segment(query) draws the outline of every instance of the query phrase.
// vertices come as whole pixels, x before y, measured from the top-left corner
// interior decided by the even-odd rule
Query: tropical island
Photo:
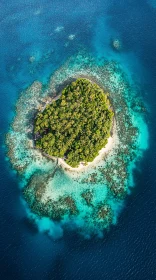
[[[92,162],[97,155],[98,157],[98,152],[106,145],[109,138],[113,120],[113,112],[108,98],[108,94],[95,83],[90,80],[83,78],[78,78],[63,89],[59,98],[55,98],[52,103],[47,105],[42,112],[38,112],[34,124],[34,129],[35,147],[41,150],[45,155],[59,158],[63,158],[66,163],[72,167],[78,167],[81,161],[85,166],[88,162]]]
[[[73,56],[52,74],[47,84],[43,84],[39,81],[35,81],[19,95],[16,105],[16,112],[6,137],[7,155],[13,167],[18,173],[22,182],[22,192],[28,217],[39,229],[43,229],[55,238],[59,229],[61,235],[65,229],[76,229],[80,234],[84,234],[85,238],[93,235],[102,236],[104,231],[109,229],[112,224],[116,224],[119,215],[123,207],[126,196],[131,193],[131,189],[134,185],[133,172],[137,162],[142,158],[144,150],[148,149],[148,129],[144,118],[143,101],[133,84],[129,83],[126,75],[118,63],[104,59],[99,61],[84,51]]]

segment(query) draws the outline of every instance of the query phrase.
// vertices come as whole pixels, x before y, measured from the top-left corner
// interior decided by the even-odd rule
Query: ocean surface
[[[41,1],[1,0],[0,5],[0,126],[0,242],[0,279],[27,280],[36,278],[46,280],[100,279],[121,280],[156,280],[156,148],[156,31],[156,2],[151,0],[93,0],[75,1],[67,0]],[[26,210],[21,200],[20,179],[10,165],[6,157],[5,135],[8,131],[15,112],[15,104],[20,93],[36,79],[46,83],[52,73],[64,63],[68,57],[75,54],[83,47],[97,58],[104,57],[118,61],[128,76],[132,76],[147,106],[146,120],[149,131],[149,147],[134,172],[135,187],[126,201],[125,207],[120,216],[116,225],[111,227],[110,231],[106,233],[102,239],[96,238],[85,239],[74,232],[66,231],[62,238],[58,240],[51,239],[46,233],[41,233],[27,217]],[[122,47],[120,52],[113,50],[110,42],[116,38],[121,41]]]

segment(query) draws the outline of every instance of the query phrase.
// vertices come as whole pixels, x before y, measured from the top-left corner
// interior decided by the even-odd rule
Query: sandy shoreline
[[[114,116],[112,129],[111,131],[111,135],[108,139],[108,142],[105,147],[100,150],[98,155],[92,162],[88,162],[86,166],[83,162],[81,163],[80,163],[78,167],[74,168],[69,165],[61,158],[57,158],[57,164],[67,171],[70,171],[77,172],[85,170],[89,167],[94,166],[103,159],[106,154],[110,153],[116,144],[117,144],[118,140],[116,125],[115,117]],[[78,78],[82,78],[86,79],[91,82],[94,83],[98,84],[100,88],[104,90],[102,86],[98,83],[94,77],[89,77],[86,75],[80,75],[77,77],[72,77],[72,79],[70,82],[74,81]],[[61,94],[61,91],[64,87],[64,85],[63,85],[61,90],[59,90],[59,94],[58,94],[54,97],[51,98],[53,99],[49,102],[46,102],[45,106],[43,107],[41,111],[43,111],[47,105],[56,100],[60,98]],[[47,155],[49,154],[41,153],[45,156],[55,161],[56,159],[56,157],[51,156]],[[67,82],[66,80],[66,84],[68,84]],[[110,99],[110,96],[109,97]]]
[[[112,131],[112,136],[108,138],[108,142],[105,147],[100,150],[98,155],[92,162],[88,162],[87,166],[82,163],[80,163],[80,165],[78,167],[74,168],[68,165],[63,159],[59,158],[58,159],[58,164],[65,169],[69,171],[72,171],[77,172],[85,170],[89,167],[94,166],[103,159],[105,155],[111,152],[116,145],[117,145],[118,141],[117,131],[116,124],[115,119],[114,121]]]

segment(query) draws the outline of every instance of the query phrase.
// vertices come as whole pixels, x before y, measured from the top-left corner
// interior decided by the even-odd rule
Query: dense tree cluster
[[[98,85],[84,78],[79,78],[63,89],[62,94],[60,98],[47,105],[43,112],[38,113],[34,124],[35,142],[36,148],[38,148],[48,155],[63,158],[70,166],[74,167],[78,166],[80,162],[91,162],[98,155],[98,151],[106,145],[108,137],[110,136],[111,124],[112,126],[113,113],[111,109],[107,95]]]

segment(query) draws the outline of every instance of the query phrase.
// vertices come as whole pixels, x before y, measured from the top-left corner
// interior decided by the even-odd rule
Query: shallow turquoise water
[[[73,2],[67,1],[66,4],[55,1],[30,1],[26,2],[20,1],[1,1],[0,17],[1,31],[1,52],[0,56],[1,66],[0,84],[1,92],[1,108],[0,112],[1,118],[1,190],[1,269],[2,279],[31,279],[35,277],[42,279],[104,279],[155,279],[155,228],[155,156],[155,93],[156,89],[155,84],[156,63],[155,58],[155,26],[156,12],[153,6],[149,5],[150,1],[97,1],[96,6],[94,1]],[[130,190],[131,195],[126,199],[124,208],[121,212],[115,226],[101,239],[92,239],[88,241],[67,230],[63,233],[61,227],[56,227],[56,232],[50,234],[64,237],[55,243],[49,236],[38,231],[49,229],[49,220],[44,223],[39,223],[38,228],[27,217],[26,207],[20,200],[21,192],[19,188],[21,184],[21,179],[15,175],[5,157],[4,135],[8,132],[14,113],[14,106],[21,91],[31,84],[35,79],[46,83],[51,73],[63,64],[67,58],[76,53],[83,46],[97,58],[101,56],[112,58],[120,63],[122,70],[128,74],[128,79],[132,79],[144,100],[150,109],[145,116],[148,124],[150,149],[145,152],[141,162],[137,163],[131,179],[136,187]],[[123,50],[119,53],[113,51],[108,41],[113,37],[118,38],[122,41]],[[58,26],[64,26],[63,33],[53,33]],[[30,56],[36,54],[36,61],[33,65],[29,61]],[[76,35],[74,41],[68,41],[68,36],[75,33]],[[63,46],[68,42],[69,46]]]

